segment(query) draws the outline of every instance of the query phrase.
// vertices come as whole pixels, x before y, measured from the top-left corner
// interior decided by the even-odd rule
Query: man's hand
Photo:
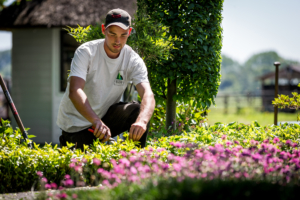
[[[111,136],[111,133],[109,128],[100,120],[96,120],[93,124],[94,129],[94,133],[92,133],[96,136],[94,137],[100,138],[98,139],[102,142],[104,142],[108,141]]]
[[[142,122],[136,122],[132,124],[129,132],[129,139],[132,139],[134,141],[139,141],[142,136],[145,132],[147,128],[147,124]]]

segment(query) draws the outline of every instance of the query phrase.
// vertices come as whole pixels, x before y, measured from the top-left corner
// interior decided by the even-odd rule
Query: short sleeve
[[[136,85],[142,82],[149,82],[148,77],[147,69],[144,62],[141,58],[137,59],[137,62],[134,63],[134,66],[131,73],[130,80],[132,80],[134,85]]]
[[[74,76],[79,77],[85,80],[86,80],[86,76],[88,71],[89,62],[89,58],[90,56],[87,49],[85,48],[79,47],[75,52],[74,57],[72,60],[71,64],[71,68],[69,77]]]

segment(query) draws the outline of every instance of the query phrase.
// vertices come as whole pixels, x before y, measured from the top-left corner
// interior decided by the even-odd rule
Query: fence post
[[[275,76],[275,98],[279,97],[278,96],[278,69],[280,65],[280,62],[274,62],[274,66],[276,67]],[[274,125],[277,125],[278,121],[277,119],[278,115],[278,107],[276,106],[274,106]]]
[[[228,113],[228,96],[226,93],[224,96],[224,115],[227,115]]]

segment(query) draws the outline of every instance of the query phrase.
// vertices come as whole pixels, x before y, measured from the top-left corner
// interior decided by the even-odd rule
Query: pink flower
[[[70,175],[67,174],[63,177],[66,179],[70,179],[71,178]]]
[[[51,185],[49,184],[45,184],[45,189],[51,189]]]
[[[99,166],[101,163],[101,161],[99,159],[95,158],[93,160],[94,165],[95,165]]]
[[[61,193],[61,195],[60,193],[58,197],[61,199],[66,199],[67,198],[67,194],[65,193]]]
[[[64,182],[65,186],[66,186],[69,187],[67,186],[72,186],[74,183],[72,179],[68,179]]]
[[[99,174],[103,172],[105,170],[101,168],[100,167],[97,171]]]
[[[226,140],[227,136],[228,135],[222,135],[221,139],[224,140]]]
[[[292,146],[292,142],[289,140],[287,140],[286,143],[288,146]]]
[[[44,177],[40,180],[43,180],[41,181],[47,183],[49,181]]]
[[[110,185],[109,181],[107,180],[103,180],[102,184],[105,185]]]
[[[241,144],[239,142],[235,140],[234,143],[237,144]]]
[[[274,144],[280,141],[278,137],[277,139],[276,136],[273,140],[273,142]]]
[[[267,139],[262,142],[266,143],[269,143],[269,140]]]
[[[43,172],[39,171],[37,171],[37,175],[40,177],[44,176],[43,175]]]
[[[51,183],[51,187],[54,189],[58,188],[57,187],[57,184],[55,183]]]
[[[120,154],[124,157],[128,156],[127,155],[125,151],[121,151]]]
[[[74,158],[73,159],[72,157],[71,162],[77,162],[78,160]]]
[[[136,168],[132,166],[131,168],[130,166],[130,170],[132,174],[137,174],[137,172]]]
[[[293,143],[292,146],[294,148],[298,146],[298,144],[297,143]]]
[[[87,163],[87,159],[86,158],[82,158],[82,160],[80,160],[84,163]]]
[[[75,199],[78,197],[77,194],[72,194],[72,198]]]
[[[71,162],[73,163],[70,163],[69,167],[70,165],[70,168],[74,168],[75,167],[75,163]]]

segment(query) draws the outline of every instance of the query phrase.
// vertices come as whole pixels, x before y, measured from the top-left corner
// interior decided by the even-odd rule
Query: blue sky
[[[223,44],[222,53],[240,62],[246,61],[251,55],[265,51],[273,50],[278,52],[282,57],[299,61],[300,63],[300,27],[299,23],[300,19],[300,0],[225,0],[223,10],[223,21],[222,25],[223,29]],[[0,50],[10,49],[12,45],[10,32],[0,31]],[[13,1],[15,0],[9,0],[9,3]]]

